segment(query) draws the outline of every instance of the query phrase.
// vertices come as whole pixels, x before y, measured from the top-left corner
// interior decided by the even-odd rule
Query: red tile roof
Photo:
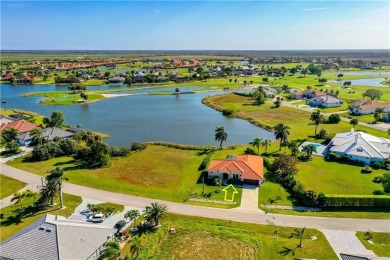
[[[232,173],[239,173],[241,178],[246,179],[251,179],[260,180],[264,178],[263,165],[263,158],[258,156],[250,155],[238,155],[236,160],[212,160],[208,168],[208,172]]]
[[[5,124],[0,126],[0,131],[10,128],[14,128],[20,133],[28,132],[39,127],[34,124],[23,120],[16,120],[16,121]]]

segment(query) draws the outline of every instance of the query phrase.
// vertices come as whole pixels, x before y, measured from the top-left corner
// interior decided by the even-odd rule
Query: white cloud
[[[305,11],[312,11],[325,10],[330,8],[327,7],[319,7],[321,8],[316,8],[302,9]]]

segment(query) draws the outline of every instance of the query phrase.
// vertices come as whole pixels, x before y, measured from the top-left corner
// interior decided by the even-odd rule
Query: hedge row
[[[203,160],[198,170],[205,170],[209,164],[209,163],[211,159],[212,154],[210,151],[205,158]]]
[[[325,202],[325,206],[328,207],[390,207],[390,197],[366,196],[362,196],[356,197],[352,196],[348,197],[336,196],[326,196]]]
[[[148,142],[147,144],[162,146],[179,149],[184,150],[203,150],[214,149],[218,149],[217,147],[213,146],[201,146],[195,145],[179,144],[167,142]]]

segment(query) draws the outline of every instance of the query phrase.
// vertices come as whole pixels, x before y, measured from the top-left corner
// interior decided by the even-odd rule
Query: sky
[[[328,49],[390,49],[390,1],[218,1],[1,1],[1,50],[305,50]]]

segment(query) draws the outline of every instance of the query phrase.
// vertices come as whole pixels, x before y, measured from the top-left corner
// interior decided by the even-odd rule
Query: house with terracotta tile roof
[[[2,124],[0,127],[0,131],[2,131],[8,128],[15,128],[18,132],[19,133],[23,133],[31,131],[34,129],[38,128],[38,126],[32,123],[28,122],[24,120],[15,120],[17,121],[10,122],[6,124]]]
[[[358,115],[369,114],[373,114],[377,108],[382,108],[384,109],[384,113],[390,113],[390,105],[389,103],[379,102],[370,99],[368,100],[357,100],[351,103],[349,107],[349,110],[350,108],[352,114]]]
[[[246,184],[258,185],[259,186],[263,183],[264,177],[263,162],[263,158],[259,156],[251,155],[242,155],[234,156],[228,155],[225,160],[211,160],[210,164],[208,168],[208,179],[219,178],[224,181],[240,181]]]

